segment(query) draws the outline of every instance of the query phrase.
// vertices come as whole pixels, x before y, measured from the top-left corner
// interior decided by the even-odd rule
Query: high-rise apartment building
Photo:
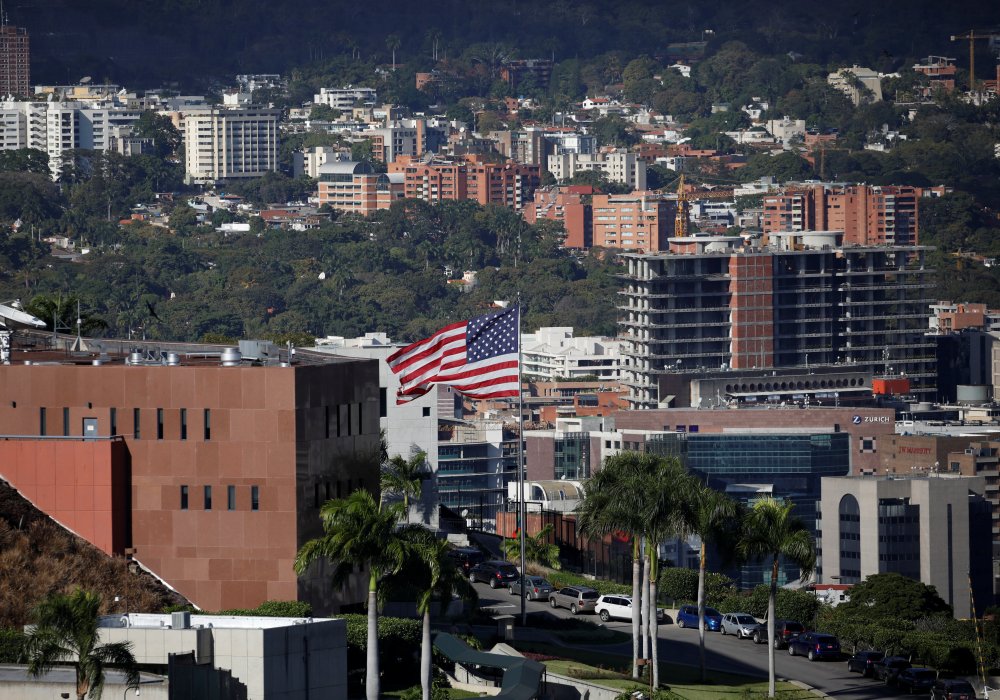
[[[870,245],[917,245],[919,240],[918,202],[925,191],[911,186],[874,186],[864,185],[836,186],[817,184],[806,186],[789,188],[783,193],[768,194],[764,197],[762,225],[765,234],[786,231],[819,231],[836,230],[843,231],[845,244]]]
[[[389,165],[389,173],[404,173],[405,197],[420,199],[429,202],[474,200],[483,205],[496,204],[520,210],[531,200],[531,196],[539,182],[539,166],[518,164],[512,161],[498,163],[486,161],[471,156],[463,160],[446,160],[416,161],[410,158],[400,158]]]
[[[234,109],[207,108],[188,111],[184,116],[184,130],[186,178],[189,182],[208,183],[234,178],[258,178],[277,169],[280,110],[260,108]]]
[[[768,245],[738,237],[706,236],[670,239],[670,252],[657,255],[626,254],[627,271],[623,276],[620,337],[625,340],[622,382],[630,387],[630,404],[636,408],[668,407],[678,392],[665,387],[684,373],[701,378],[756,373],[815,372],[819,367],[838,371],[842,376],[822,378],[823,393],[857,385],[859,371],[873,374],[891,371],[906,376],[916,396],[930,398],[934,392],[936,364],[934,339],[925,338],[931,282],[924,258],[927,249],[917,246],[850,246],[840,232],[772,233]],[[747,394],[755,397],[782,384],[772,377]],[[740,393],[744,383],[734,380],[719,391]],[[795,382],[785,389],[791,398],[796,390]]]
[[[10,95],[24,97],[31,95],[30,76],[30,45],[29,36],[26,29],[5,24],[0,27],[0,96]]]

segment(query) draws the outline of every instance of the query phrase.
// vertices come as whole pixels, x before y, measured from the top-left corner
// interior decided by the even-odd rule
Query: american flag
[[[450,385],[467,397],[481,399],[519,396],[519,310],[516,305],[501,311],[444,327],[428,338],[412,344],[395,352],[387,358],[390,369],[400,376],[401,385],[397,395],[397,404],[406,403],[427,393],[436,384]]]

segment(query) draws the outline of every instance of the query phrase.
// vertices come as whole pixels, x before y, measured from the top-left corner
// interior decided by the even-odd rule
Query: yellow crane
[[[991,32],[982,30],[970,30],[969,32],[958,35],[953,35],[950,37],[951,41],[965,40],[969,40],[969,59],[970,63],[969,72],[969,92],[975,92],[975,40],[990,39],[995,32]]]
[[[678,181],[677,196],[677,205],[674,232],[674,237],[687,237],[689,233],[689,221],[690,201],[695,200],[725,200],[734,199],[734,190],[720,190],[688,191],[685,187],[683,174],[681,174]]]

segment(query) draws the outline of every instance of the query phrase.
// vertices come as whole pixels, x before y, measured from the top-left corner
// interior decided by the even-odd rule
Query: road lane
[[[802,681],[839,700],[872,700],[876,698],[899,697],[894,691],[881,684],[847,671],[846,661],[823,661],[811,662],[802,657],[790,657],[787,650],[775,650],[775,667],[777,676]],[[709,668],[720,670],[767,678],[767,645],[756,645],[750,640],[739,640],[731,635],[722,635],[716,632],[706,632],[706,663]],[[682,629],[671,623],[659,625],[659,660],[695,666],[699,664],[698,630]],[[520,600],[503,589],[493,590],[484,584],[476,584],[481,607],[493,609],[502,614],[520,615]],[[574,617],[567,609],[551,609],[547,601],[529,601],[525,602],[530,624],[532,616],[545,615],[565,618]],[[631,635],[631,623],[626,621],[601,622],[598,616],[591,614],[581,614],[575,617]],[[669,683],[669,679],[664,678],[663,683]]]

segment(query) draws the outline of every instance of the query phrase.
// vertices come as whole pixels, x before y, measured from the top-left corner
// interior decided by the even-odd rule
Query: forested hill
[[[926,54],[965,55],[966,47],[950,43],[948,35],[993,27],[998,21],[995,3],[970,0],[944,3],[934,0],[900,2],[777,0],[765,3],[681,0],[436,0],[426,3],[399,0],[365,3],[354,0],[42,0],[6,6],[9,22],[31,31],[33,83],[63,83],[87,76],[139,88],[158,86],[162,81],[177,81],[182,85],[244,72],[280,72],[356,52],[389,63],[388,35],[399,38],[398,60],[429,63],[434,43],[441,57],[453,59],[477,43],[502,43],[520,58],[588,58],[613,51],[663,56],[669,43],[707,39],[717,45],[736,39],[761,53],[777,55],[799,54],[806,63],[850,65],[855,62],[882,70],[895,70]]]

